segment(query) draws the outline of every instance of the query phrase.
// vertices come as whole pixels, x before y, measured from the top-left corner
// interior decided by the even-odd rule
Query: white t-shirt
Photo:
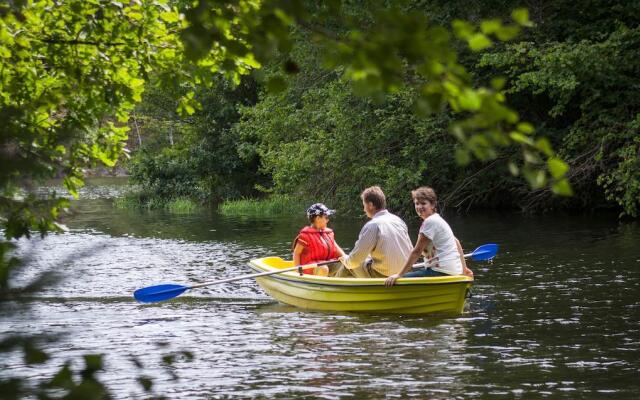
[[[438,213],[435,213],[424,220],[420,228],[419,233],[431,240],[435,253],[439,260],[437,265],[430,266],[433,270],[452,275],[462,274],[463,270],[454,234],[448,224]]]

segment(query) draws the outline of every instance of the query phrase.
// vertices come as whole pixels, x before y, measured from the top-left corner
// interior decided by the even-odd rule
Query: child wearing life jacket
[[[346,254],[335,241],[333,230],[327,227],[329,216],[336,212],[330,209],[321,203],[316,203],[309,207],[306,212],[311,225],[303,227],[293,242],[293,260],[295,265],[305,265],[325,261],[337,259]],[[321,276],[328,276],[329,271],[329,267],[324,265],[302,269],[303,274],[313,274]]]

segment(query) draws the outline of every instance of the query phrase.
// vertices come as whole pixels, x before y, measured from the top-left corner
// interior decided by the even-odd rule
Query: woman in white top
[[[385,286],[393,286],[399,277],[422,277],[466,274],[472,276],[473,274],[466,266],[463,250],[460,243],[453,233],[449,225],[437,212],[437,197],[435,191],[429,187],[421,187],[411,192],[416,212],[423,220],[419,233],[417,242],[403,268],[399,273],[390,276],[386,279]],[[427,258],[437,256],[437,263],[432,263],[430,267],[408,272],[420,256],[427,253]]]

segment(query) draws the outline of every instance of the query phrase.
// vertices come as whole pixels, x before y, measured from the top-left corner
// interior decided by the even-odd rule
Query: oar
[[[176,284],[163,284],[151,286],[134,291],[134,297],[138,302],[149,303],[158,302],[175,298],[187,290],[207,286],[263,276],[273,275],[295,270],[301,270],[311,266],[331,264],[340,260],[330,260],[322,262],[298,266],[277,270],[245,275],[208,282],[190,286],[184,286]]]
[[[482,261],[489,260],[495,257],[499,249],[499,244],[491,243],[489,244],[485,244],[480,246],[470,253],[464,254],[464,258],[470,258],[475,261]],[[431,264],[438,261],[438,257],[436,256],[422,263],[416,264],[412,267],[420,267]]]
[[[481,245],[472,252],[464,255],[465,258],[470,258],[475,261],[482,261],[489,260],[495,257],[499,249],[498,244],[492,243],[489,244]]]

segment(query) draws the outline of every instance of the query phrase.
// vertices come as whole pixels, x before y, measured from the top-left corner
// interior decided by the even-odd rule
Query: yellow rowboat
[[[467,294],[473,282],[473,278],[461,275],[417,278],[400,278],[392,288],[384,287],[384,279],[380,278],[371,279],[326,277],[311,275],[300,276],[296,270],[283,273],[256,277],[257,283],[271,296],[282,303],[306,309],[316,310],[411,314],[450,313],[462,314]],[[293,262],[277,257],[266,257],[249,261],[249,266],[258,273],[275,271],[295,266]]]

